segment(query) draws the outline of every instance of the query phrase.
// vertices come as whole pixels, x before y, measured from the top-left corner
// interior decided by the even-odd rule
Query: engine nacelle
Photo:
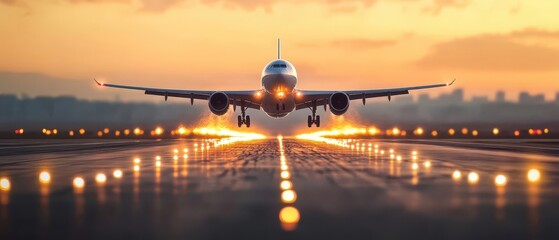
[[[336,115],[341,115],[345,113],[348,110],[350,101],[349,97],[347,94],[340,92],[336,92],[331,95],[329,99],[329,107],[331,112]]]
[[[208,103],[211,112],[217,115],[223,115],[228,111],[229,107],[229,98],[225,93],[221,92],[214,92],[210,97]]]

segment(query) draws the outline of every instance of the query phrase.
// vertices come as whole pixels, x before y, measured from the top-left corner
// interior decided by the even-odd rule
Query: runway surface
[[[105,239],[378,239],[559,239],[559,160],[557,156],[558,143],[531,144],[509,141],[455,143],[451,142],[353,140],[344,147],[326,143],[288,138],[233,143],[214,147],[214,142],[201,140],[0,140],[0,176],[5,180],[0,195],[0,239],[37,238]],[[112,175],[117,168],[123,172],[121,179]],[[83,180],[84,186],[74,180],[79,177]],[[97,175],[103,172],[105,179]]]

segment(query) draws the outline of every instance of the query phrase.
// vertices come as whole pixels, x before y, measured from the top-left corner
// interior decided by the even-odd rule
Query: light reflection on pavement
[[[51,142],[41,145],[5,147],[0,150],[0,239],[61,237],[66,238],[195,238],[216,239],[231,238],[254,239],[291,237],[332,239],[349,238],[428,238],[432,239],[465,238],[556,238],[559,234],[556,225],[559,214],[559,190],[556,186],[559,168],[557,157],[536,154],[457,148],[446,146],[353,139],[328,142],[278,137],[251,141],[234,142],[207,140],[118,141],[83,140],[79,143]]]

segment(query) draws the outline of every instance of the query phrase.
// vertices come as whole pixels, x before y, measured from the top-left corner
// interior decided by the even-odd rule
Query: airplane
[[[261,77],[261,89],[241,91],[184,90],[180,89],[170,89],[130,86],[102,83],[94,79],[98,86],[145,91],[143,92],[148,95],[164,96],[165,101],[170,97],[189,98],[192,106],[194,99],[207,100],[209,108],[213,114],[220,115],[227,113],[232,104],[234,112],[239,106],[242,114],[238,116],[238,128],[245,124],[247,128],[251,125],[250,116],[245,113],[249,109],[263,110],[267,115],[273,118],[281,118],[296,110],[308,109],[312,112],[307,119],[309,129],[314,125],[320,128],[320,116],[316,114],[317,108],[324,105],[324,112],[329,108],[334,115],[342,115],[347,111],[351,100],[361,99],[364,105],[367,98],[387,97],[390,102],[392,96],[407,94],[412,90],[433,88],[449,86],[453,84],[455,80],[449,83],[396,88],[361,90],[350,90],[346,91],[338,90],[326,91],[297,89],[298,78],[296,68],[289,62],[281,57],[281,43],[279,38],[277,44],[277,59],[270,62],[264,67]]]

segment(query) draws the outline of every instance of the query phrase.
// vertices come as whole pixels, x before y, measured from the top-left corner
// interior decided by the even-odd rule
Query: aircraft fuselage
[[[297,74],[293,65],[287,61],[282,59],[277,59],[267,64],[262,73],[262,96],[261,107],[264,112],[271,117],[278,118],[285,117],[291,112],[295,110],[295,101],[298,94],[296,90],[297,80]]]

